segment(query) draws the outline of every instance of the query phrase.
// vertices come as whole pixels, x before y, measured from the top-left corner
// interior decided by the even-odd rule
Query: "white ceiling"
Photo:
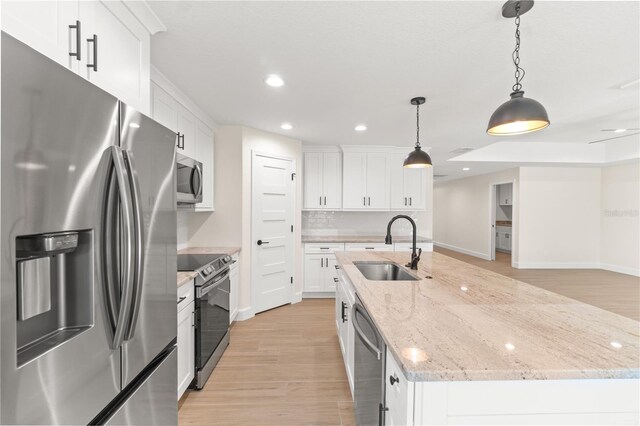
[[[552,124],[543,131],[505,139],[486,135],[486,124],[495,107],[507,100],[513,81],[511,54],[514,43],[514,22],[500,17],[501,1],[379,2],[278,2],[150,1],[151,6],[169,29],[152,37],[152,63],[220,124],[241,124],[298,138],[309,144],[368,144],[410,146],[415,142],[415,108],[408,103],[412,96],[427,96],[427,103],[421,108],[422,144],[431,147],[436,173],[454,177],[512,167],[515,163],[479,163],[447,162],[455,148],[466,147],[481,148],[496,142],[584,143],[614,135],[600,129],[640,128],[640,85],[633,85],[623,90],[618,87],[640,77],[640,2],[612,2],[538,1],[532,10],[522,17],[522,64],[527,73],[523,83],[525,94],[545,104]],[[263,79],[274,72],[286,81],[282,88],[266,87]],[[366,123],[368,130],[362,133],[353,131],[357,123]],[[281,122],[292,122],[294,130],[280,130]],[[467,173],[460,170],[465,166],[473,168]]]

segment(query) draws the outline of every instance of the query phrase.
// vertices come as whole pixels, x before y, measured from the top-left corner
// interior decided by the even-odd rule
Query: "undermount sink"
[[[376,281],[415,281],[420,279],[395,263],[389,262],[358,261],[352,262],[360,272],[364,275],[366,279]]]

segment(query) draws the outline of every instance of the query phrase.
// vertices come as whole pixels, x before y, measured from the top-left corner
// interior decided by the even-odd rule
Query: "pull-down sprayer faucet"
[[[418,264],[422,251],[421,247],[416,254],[416,240],[417,236],[416,225],[413,219],[406,215],[397,215],[390,220],[387,227],[387,233],[385,239],[385,244],[392,244],[391,227],[394,222],[398,219],[402,218],[406,219],[411,223],[413,232],[412,237],[412,249],[411,260],[406,266],[410,267],[413,271],[418,269]]]

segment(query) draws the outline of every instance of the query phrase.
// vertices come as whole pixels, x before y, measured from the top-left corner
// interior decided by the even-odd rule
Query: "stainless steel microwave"
[[[202,202],[203,184],[202,163],[181,154],[177,154],[177,200],[178,204],[194,204]]]

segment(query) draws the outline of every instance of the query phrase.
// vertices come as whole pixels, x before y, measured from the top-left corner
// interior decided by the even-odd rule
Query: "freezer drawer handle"
[[[341,318],[343,323],[348,321],[346,314],[347,305],[343,300],[341,303]]]

